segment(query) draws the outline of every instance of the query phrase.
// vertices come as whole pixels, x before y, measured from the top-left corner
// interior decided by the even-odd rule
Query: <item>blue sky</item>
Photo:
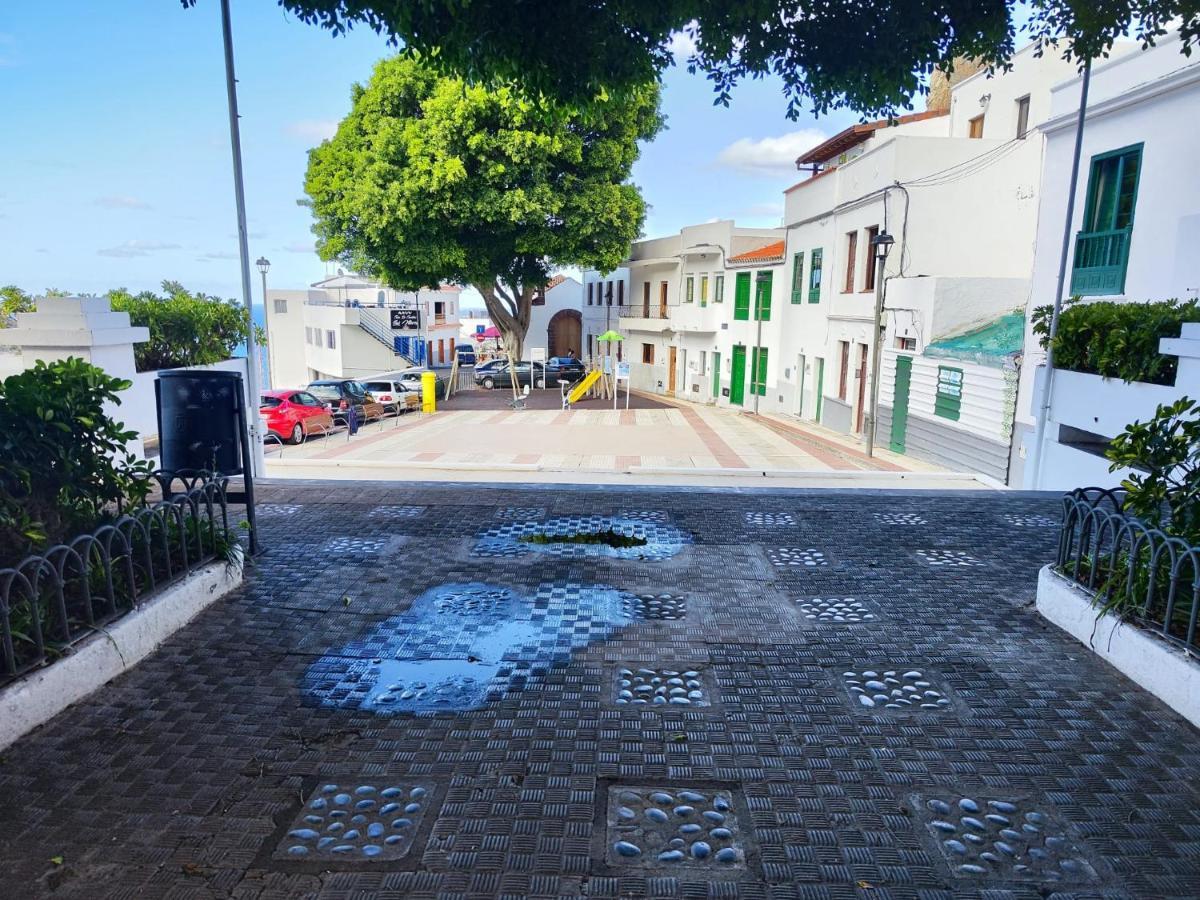
[[[49,287],[99,293],[113,287],[154,288],[165,278],[177,279],[192,289],[233,297],[240,291],[218,3],[210,0],[184,11],[176,0],[123,0],[119,3],[62,0],[51,4],[13,3],[0,10],[0,104],[6,113],[0,155],[0,284],[14,283],[34,293]],[[269,0],[234,0],[233,17],[251,254],[272,260],[271,286],[300,288],[322,277],[326,266],[313,254],[308,211],[298,206],[308,150],[348,111],[350,84],[367,80],[374,62],[391,51],[382,39],[363,29],[339,38],[294,20]],[[645,231],[652,236],[719,216],[754,226],[779,224],[783,189],[799,179],[789,163],[798,152],[857,120],[851,114],[789,122],[777,81],[747,82],[735,92],[731,109],[714,107],[708,82],[679,68],[666,75],[663,97],[669,127],[644,150],[633,174],[651,207]]]

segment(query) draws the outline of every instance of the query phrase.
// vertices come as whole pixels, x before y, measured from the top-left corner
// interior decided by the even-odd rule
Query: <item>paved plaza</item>
[[[763,898],[1183,898],[1200,896],[1200,741],[1182,719],[1041,619],[1032,607],[1037,571],[1054,553],[1058,500],[1008,493],[832,492],[343,484],[263,486],[260,515],[266,554],[257,560],[243,589],[211,607],[145,662],[4,752],[0,767],[0,865],[4,897]]]

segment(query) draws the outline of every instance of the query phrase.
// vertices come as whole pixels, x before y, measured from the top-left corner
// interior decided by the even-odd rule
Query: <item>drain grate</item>
[[[611,787],[608,795],[607,834],[607,862],[614,866],[633,866],[668,870],[744,868],[745,853],[730,792],[723,790],[673,788]]]
[[[423,784],[344,784],[330,783],[319,786],[307,800],[273,854],[278,859],[307,860],[396,860],[405,856],[411,848],[430,801],[430,786]]]

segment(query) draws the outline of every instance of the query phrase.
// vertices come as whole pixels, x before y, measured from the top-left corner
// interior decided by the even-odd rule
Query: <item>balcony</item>
[[[1110,295],[1123,294],[1132,227],[1099,232],[1078,232],[1076,240],[1070,290],[1071,295]]]
[[[633,306],[622,307],[619,312],[620,328],[629,331],[660,333],[671,329],[671,308],[655,303],[648,307],[642,304],[637,304]]]

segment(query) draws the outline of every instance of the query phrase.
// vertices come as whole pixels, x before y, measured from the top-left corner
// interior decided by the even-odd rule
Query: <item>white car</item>
[[[420,390],[419,380],[415,385],[410,381],[404,380],[396,375],[364,382],[367,389],[376,400],[383,405],[386,414],[395,416],[414,408],[419,404]]]

